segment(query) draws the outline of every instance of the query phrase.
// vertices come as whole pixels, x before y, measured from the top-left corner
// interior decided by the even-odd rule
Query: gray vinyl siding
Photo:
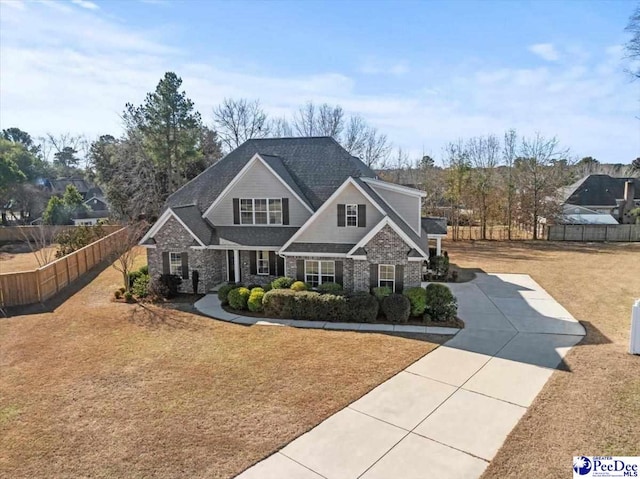
[[[412,228],[416,231],[420,232],[420,216],[421,202],[420,198],[397,192],[384,188],[377,187],[371,184],[370,185],[407,223]]]
[[[298,243],[356,243],[365,236],[368,232],[380,222],[382,215],[373,204],[368,201],[356,187],[352,185],[348,185],[346,189],[315,219],[295,241]],[[337,227],[337,204],[366,204],[366,227]]]
[[[206,217],[215,225],[225,226],[233,225],[233,198],[289,198],[289,226],[301,226],[312,215],[283,183],[278,177],[274,176],[261,161],[257,161],[243,176]]]

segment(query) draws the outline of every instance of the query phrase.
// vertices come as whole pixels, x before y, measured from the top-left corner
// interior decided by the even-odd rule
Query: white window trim
[[[282,198],[239,198],[239,219],[240,225],[261,226],[267,226],[272,225],[283,226],[283,215]],[[257,224],[255,220],[256,216],[256,200],[262,200],[266,201],[266,216],[267,222],[263,223]],[[270,201],[279,201],[280,203],[280,223],[270,223]],[[250,200],[251,204],[252,222],[248,223],[243,222],[242,209],[242,202]]]
[[[348,227],[357,227],[359,218],[358,217],[358,205],[356,204],[345,204],[345,226]],[[351,225],[349,225],[349,221],[348,221],[350,217],[355,219],[355,224]],[[355,215],[353,214],[349,215],[349,208],[355,208]]]
[[[266,276],[270,275],[269,258],[269,251],[261,250],[256,251],[256,275]],[[261,263],[266,263],[266,272],[261,272],[261,266],[260,268]],[[267,256],[264,258],[260,258],[260,254]]]
[[[395,292],[396,280],[395,282],[396,267],[395,265],[383,264],[379,264],[378,267],[378,287],[382,287],[381,284],[382,281],[389,282],[390,280],[393,284],[393,285],[391,289]],[[383,267],[391,267],[393,270],[393,279],[389,280],[390,279],[386,279],[382,280],[381,275],[381,268]]]
[[[182,277],[182,253],[178,252],[169,252],[169,274],[174,275],[178,275],[178,276]],[[174,273],[174,265],[173,261],[174,259],[174,255],[177,256],[178,260],[179,260],[178,271]]]
[[[319,260],[305,260],[305,267],[304,276],[305,282],[310,283],[312,282],[307,281],[307,269],[308,263],[313,262],[318,262],[318,274],[317,272],[318,280],[318,285],[323,284],[322,278],[323,274],[322,267],[322,263],[333,263],[333,280],[327,282],[335,282],[336,277],[335,276],[335,261]],[[323,275],[328,276],[328,273]]]

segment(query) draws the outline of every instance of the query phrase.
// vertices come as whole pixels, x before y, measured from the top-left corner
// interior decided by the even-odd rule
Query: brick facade
[[[292,257],[288,256],[286,259],[286,276],[293,278],[297,278],[297,265],[296,261],[299,259],[307,260],[328,261],[343,261],[343,288],[349,291],[354,289],[353,278],[353,268],[354,260],[342,257],[316,257],[310,256]]]
[[[147,248],[147,258],[150,276],[154,278],[163,273],[163,265],[162,252],[188,253],[189,277],[181,283],[180,291],[192,294],[192,272],[197,269],[199,273],[199,292],[206,292],[216,285],[226,280],[227,276],[226,269],[225,251],[206,249],[193,249],[194,239],[182,226],[176,219],[171,217],[155,235],[156,248]]]
[[[284,271],[282,274],[274,275],[252,275],[250,267],[250,255],[255,253],[252,251],[246,251],[242,250],[244,251],[239,251],[240,259],[240,263],[241,275],[240,280],[243,284],[247,285],[252,284],[265,284],[270,282],[280,276],[284,276]]]

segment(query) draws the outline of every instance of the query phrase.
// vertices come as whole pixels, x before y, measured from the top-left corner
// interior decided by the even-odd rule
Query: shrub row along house
[[[197,271],[201,282],[200,290],[208,290],[222,282],[266,283],[280,276],[288,276],[315,286],[328,282],[338,282],[348,290],[368,290],[373,287],[388,286],[399,292],[405,287],[420,285],[423,262],[428,259],[430,238],[434,241],[439,255],[441,239],[446,235],[439,224],[421,219],[422,191],[382,181],[359,159],[351,155],[330,137],[250,139],[174,193],[168,198],[161,216],[140,241],[146,247],[150,274],[176,274],[187,280]],[[183,281],[181,290],[191,293],[192,281]]]

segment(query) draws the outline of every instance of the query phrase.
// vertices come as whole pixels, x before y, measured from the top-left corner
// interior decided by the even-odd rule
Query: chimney
[[[634,205],[635,187],[633,179],[631,179],[625,182],[624,194],[624,198],[626,206],[626,209],[633,209]]]
[[[620,223],[627,224],[632,222],[631,219],[630,212],[635,206],[634,202],[635,190],[634,179],[630,179],[625,182],[624,193],[624,198],[619,208]]]

